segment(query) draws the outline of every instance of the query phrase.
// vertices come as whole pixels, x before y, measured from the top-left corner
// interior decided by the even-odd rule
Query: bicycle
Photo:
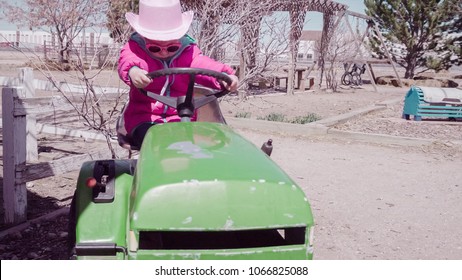
[[[365,73],[366,67],[365,63],[361,68],[355,63],[353,65],[351,71],[348,71],[349,67],[349,63],[344,63],[345,73],[342,75],[341,80],[342,84],[347,86],[352,85],[358,86],[362,85],[362,80],[361,75]]]

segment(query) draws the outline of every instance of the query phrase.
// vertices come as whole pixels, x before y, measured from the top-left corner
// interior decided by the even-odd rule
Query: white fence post
[[[5,214],[4,220],[5,224],[17,224],[26,221],[27,217],[27,191],[25,183],[16,184],[16,166],[21,165],[25,165],[26,161],[26,115],[17,115],[15,112],[15,99],[25,95],[24,89],[20,87],[13,87],[11,88],[3,88],[2,92],[3,150],[3,203]]]
[[[27,142],[26,151],[26,158],[27,162],[32,162],[38,160],[38,152],[37,135],[36,120],[36,116],[30,115],[26,115],[26,144]],[[35,97],[35,88],[33,82],[34,80],[33,69],[28,67],[20,68],[19,82],[21,86],[24,86],[24,96],[18,96],[21,98],[31,98]]]

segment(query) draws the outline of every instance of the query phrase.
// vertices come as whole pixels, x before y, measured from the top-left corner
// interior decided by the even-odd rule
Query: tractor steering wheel
[[[182,121],[190,121],[190,119],[193,115],[195,110],[229,93],[229,91],[223,88],[216,92],[197,98],[193,98],[193,93],[196,79],[196,75],[210,76],[230,84],[232,83],[232,79],[227,74],[207,69],[195,68],[169,68],[167,69],[159,70],[145,74],[152,79],[164,76],[179,74],[185,74],[189,75],[189,84],[185,96],[173,97],[165,96],[142,90],[143,93],[152,98],[166,105],[177,109],[178,114],[182,119]],[[212,91],[216,89],[208,88]]]

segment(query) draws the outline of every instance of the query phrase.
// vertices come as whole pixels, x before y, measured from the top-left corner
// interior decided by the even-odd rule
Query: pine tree
[[[453,6],[451,10],[451,19],[445,29],[445,32],[451,35],[452,40],[450,41],[450,45],[449,47],[454,54],[455,58],[453,59],[454,63],[458,65],[462,65],[462,0],[458,0],[457,5]]]
[[[449,68],[454,62],[454,55],[460,50],[454,44],[459,41],[459,48],[462,34],[457,34],[457,27],[454,22],[458,22],[460,31],[460,13],[456,13],[454,7],[461,7],[461,0],[365,0],[366,14],[372,17],[386,41],[386,47],[392,55],[394,61],[405,68],[405,78],[413,78],[417,70],[421,72],[431,69],[438,71]],[[371,46],[374,52],[380,56],[384,55],[383,50],[378,43],[377,36],[371,38]]]

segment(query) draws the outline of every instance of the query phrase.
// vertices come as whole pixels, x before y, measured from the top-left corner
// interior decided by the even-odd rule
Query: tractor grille
[[[295,227],[293,228],[266,229],[228,231],[141,231],[139,237],[139,249],[154,250],[199,250],[214,249],[218,250],[223,249],[238,249],[277,246],[297,245],[305,243],[305,239],[306,227]]]

